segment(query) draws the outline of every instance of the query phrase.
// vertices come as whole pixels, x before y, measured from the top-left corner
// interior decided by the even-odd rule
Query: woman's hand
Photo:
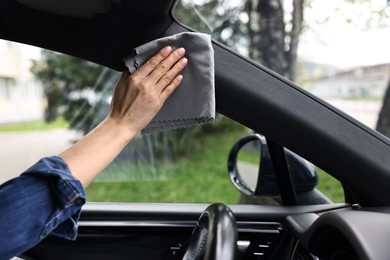
[[[187,59],[183,57],[186,51],[182,48],[172,51],[171,47],[165,47],[131,75],[127,72],[123,72],[114,92],[109,112],[107,118],[82,139],[60,154],[59,156],[63,158],[68,165],[73,175],[80,181],[84,188],[88,186],[93,180],[104,168],[108,166],[132,138],[142,130],[153,118],[161,108],[163,104],[170,95],[179,85],[183,77],[179,74],[187,64]]]
[[[185,53],[184,49],[180,48],[172,52],[171,47],[167,46],[161,50],[136,71],[130,75],[127,71],[123,73],[115,89],[107,119],[115,121],[119,126],[137,133],[147,126],[147,125],[159,111],[166,100],[179,85],[183,77],[179,74],[187,64],[187,59],[183,57]]]

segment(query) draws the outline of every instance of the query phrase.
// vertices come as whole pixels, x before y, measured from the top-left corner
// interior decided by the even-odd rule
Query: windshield
[[[377,130],[385,135],[390,136],[390,91],[386,92],[390,81],[390,55],[388,49],[390,45],[390,8],[385,0],[365,1],[302,1],[296,0],[284,1],[214,0],[180,0],[174,14],[180,22],[199,31],[211,34],[214,39],[228,46],[243,55],[269,68],[296,83],[301,87],[325,100],[370,127]]]
[[[16,43],[0,40],[0,116],[0,157],[2,164],[1,183],[20,174],[42,157],[58,154],[87,133],[106,117],[112,94],[120,73],[87,61],[66,55]],[[88,201],[147,202],[165,202],[208,203],[216,201],[227,203],[237,203],[239,199],[239,192],[235,190],[228,177],[226,165],[229,151],[234,142],[248,133],[248,129],[218,114],[216,120],[208,124],[202,124],[189,128],[135,137],[125,148],[115,160],[86,190]]]

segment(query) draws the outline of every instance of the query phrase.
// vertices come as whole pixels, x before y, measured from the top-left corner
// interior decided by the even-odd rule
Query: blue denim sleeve
[[[81,212],[81,208],[85,203],[86,199],[83,187],[79,181],[73,177],[67,165],[60,157],[53,156],[42,159],[18,177],[11,180],[5,183],[0,186],[0,239],[1,243],[0,250],[0,259],[7,259],[20,254],[37,244],[45,237],[50,234],[73,240],[77,237],[77,222]]]

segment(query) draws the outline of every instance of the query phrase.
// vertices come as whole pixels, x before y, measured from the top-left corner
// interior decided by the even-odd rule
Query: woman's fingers
[[[172,48],[169,46],[167,46],[162,49],[155,55],[151,58],[144,64],[132,74],[134,75],[141,78],[146,78],[151,72],[155,70],[158,65],[170,54],[171,54]]]
[[[119,78],[118,82],[122,82],[123,80],[127,79],[127,78],[130,74],[128,70],[124,70],[121,75],[120,80]]]
[[[162,90],[167,87],[184,68],[187,65],[188,61],[187,59],[183,57],[185,53],[185,48],[178,48],[172,52],[172,48],[168,46],[162,49],[155,55],[151,58],[130,76],[136,78],[141,79],[146,82],[152,86],[156,86],[158,91],[161,93]]]
[[[185,58],[183,58],[178,62],[176,62],[171,69],[161,76],[156,85],[160,90],[161,91],[162,90],[169,85],[178,74],[184,69],[188,62],[189,61]]]
[[[183,76],[181,75],[177,75],[162,91],[160,95],[160,101],[161,99],[164,103],[166,100],[179,85],[181,82],[183,78]]]
[[[179,48],[173,51],[171,47],[167,46],[159,51],[158,53],[151,58],[137,70],[130,75],[122,75],[121,80],[130,77],[131,86],[132,85],[140,87],[145,87],[144,91],[156,96],[163,103],[179,85],[184,77],[178,74],[186,67],[188,60],[184,58],[185,50],[184,48]]]
[[[150,73],[149,78],[153,83],[157,84],[157,83],[167,72],[171,70],[172,66],[173,66],[183,57],[185,53],[185,49],[183,48],[179,48],[171,53],[171,54],[158,64],[154,70]]]

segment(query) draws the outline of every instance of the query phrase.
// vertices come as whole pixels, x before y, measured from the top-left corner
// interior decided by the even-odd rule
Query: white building
[[[33,59],[39,59],[39,54],[40,52],[38,48],[28,46],[8,41],[0,40],[0,124],[6,124],[30,121],[43,119],[46,102],[43,93],[43,89],[41,84],[35,80],[30,71]]]
[[[305,88],[311,89],[312,92],[317,95],[324,98],[344,98],[367,97],[383,97],[385,91],[390,81],[390,63],[380,64],[368,66],[357,67],[347,71],[331,73],[329,75],[308,81],[304,85]]]

